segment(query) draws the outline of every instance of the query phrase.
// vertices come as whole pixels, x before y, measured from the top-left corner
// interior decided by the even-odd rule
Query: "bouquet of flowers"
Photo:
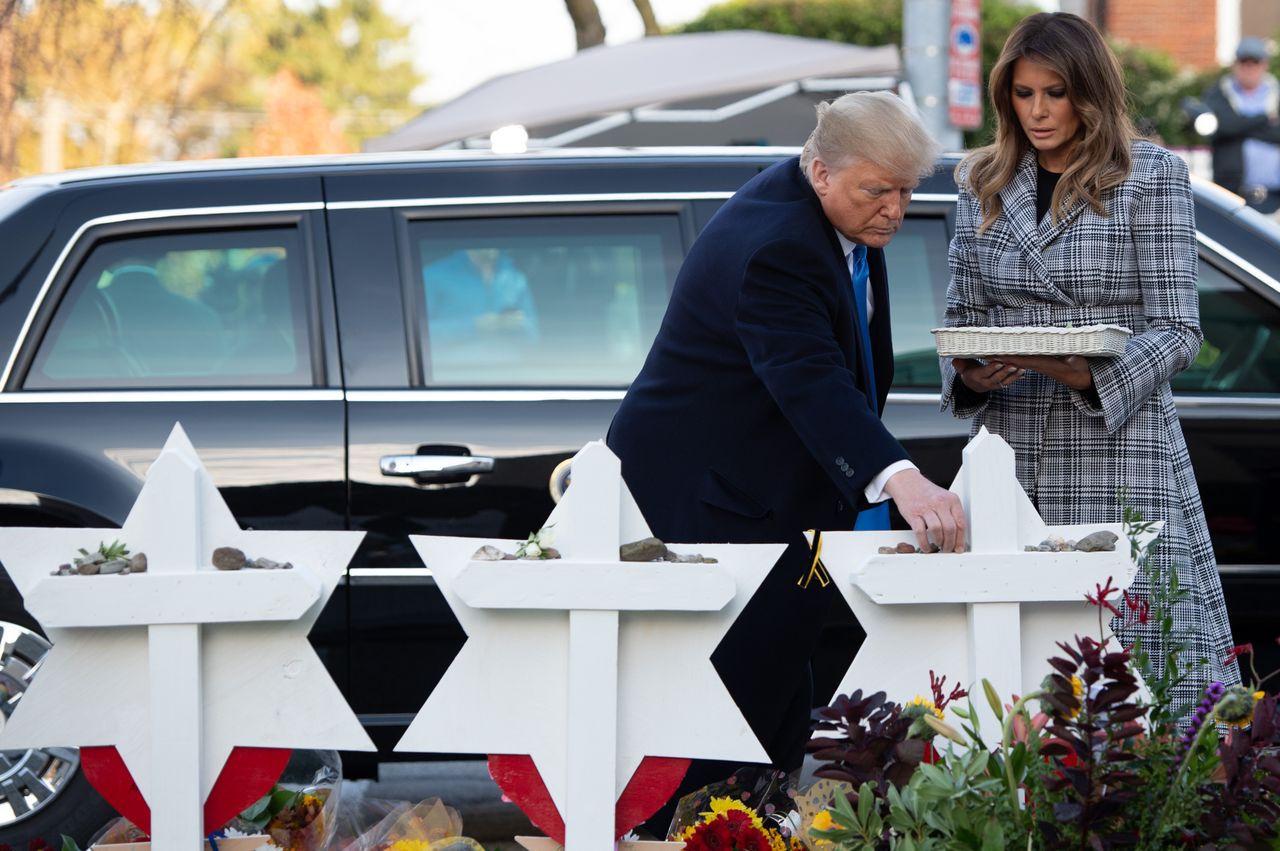
[[[804,847],[798,839],[777,825],[768,824],[751,808],[739,800],[731,798],[711,798],[709,811],[702,813],[700,822],[686,828],[678,837],[684,841],[684,851],[798,851]]]
[[[456,810],[443,804],[438,798],[431,798],[411,807],[392,812],[371,830],[365,833],[354,847],[376,851],[484,851],[483,847],[473,840],[462,835],[462,819]]]
[[[1174,573],[1154,580],[1149,601],[1118,592],[1109,582],[1085,597],[1103,615],[1156,621],[1171,651],[1158,668],[1140,647],[1125,648],[1087,636],[1059,643],[1061,654],[1049,660],[1052,671],[1034,693],[1006,701],[984,679],[983,694],[1000,726],[999,745],[987,748],[971,701],[950,711],[962,721],[959,731],[926,706],[924,711],[887,701],[883,693],[845,695],[819,714],[820,737],[809,742],[810,753],[825,763],[816,774],[845,784],[804,825],[809,847],[835,851],[938,848],[1009,848],[1266,849],[1280,847],[1280,708],[1254,672],[1254,686],[1206,685],[1200,705],[1189,713],[1173,699],[1174,685],[1194,671],[1179,670],[1180,647],[1171,612],[1181,593]],[[932,762],[924,759],[923,740],[938,735],[954,742]],[[1139,672],[1150,690],[1149,700],[1140,692]],[[1230,661],[1253,650],[1235,647]]]
[[[278,848],[287,851],[320,851],[327,848],[333,834],[340,797],[341,763],[337,753],[333,751],[296,750],[280,780],[269,793],[245,810],[229,827],[237,833],[264,834],[270,837],[269,849]]]
[[[725,781],[707,786],[682,798],[678,804],[668,839],[683,842],[687,851],[720,851],[787,851],[804,848],[793,835],[797,824],[794,809],[794,778],[773,768],[751,766],[739,768]]]

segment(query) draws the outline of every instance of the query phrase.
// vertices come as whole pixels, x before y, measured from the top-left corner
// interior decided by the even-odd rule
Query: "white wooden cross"
[[[307,634],[336,585],[364,533],[344,532],[265,532],[241,530],[179,425],[175,426],[121,529],[0,528],[0,559],[24,595],[26,607],[48,633],[54,645],[0,736],[0,748],[115,745],[151,809],[153,847],[183,851],[203,848],[203,803],[234,746],[376,749],[306,639]],[[50,576],[51,571],[82,548],[90,551],[115,538],[148,557],[148,572],[128,575]],[[213,548],[235,546],[249,555],[297,565],[293,570],[217,571],[210,562]]]
[[[864,694],[882,690],[898,703],[929,694],[929,670],[967,687],[982,717],[983,737],[991,744],[999,741],[999,729],[981,693],[980,679],[987,678],[1007,703],[1013,694],[1030,694],[1050,670],[1045,660],[1062,652],[1056,643],[1081,635],[1099,636],[1099,610],[1084,599],[1109,580],[1118,591],[1129,587],[1137,570],[1121,523],[1099,523],[1071,526],[1046,526],[1016,479],[1014,452],[1005,441],[983,428],[963,451],[963,465],[950,489],[960,497],[968,518],[969,546],[965,554],[879,554],[879,547],[915,541],[910,532],[828,532],[822,536],[822,557],[867,636],[836,692],[846,694],[861,688]],[[1025,552],[1053,535],[1072,541],[1103,529],[1118,535],[1114,552]],[[1107,635],[1110,615],[1104,611],[1101,626]]]
[[[571,486],[548,520],[562,558],[539,561],[471,561],[478,547],[489,542],[512,553],[519,542],[419,536],[411,538],[469,639],[400,742],[396,750],[530,754],[565,823],[569,851],[601,851],[614,845],[615,803],[644,756],[687,757],[762,762],[769,760],[709,661],[711,653],[783,551],[784,545],[688,544],[679,549],[718,559],[716,564],[620,562],[619,545],[648,537],[651,533],[622,479],[618,458],[601,442],[588,444],[573,461]]]

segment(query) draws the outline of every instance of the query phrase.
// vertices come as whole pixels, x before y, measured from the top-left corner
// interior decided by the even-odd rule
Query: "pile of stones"
[[[717,563],[717,559],[696,554],[680,554],[669,549],[662,541],[655,537],[650,537],[641,540],[621,545],[619,549],[619,557],[621,562],[651,562],[660,561],[676,563]],[[506,552],[493,545],[484,545],[472,555],[472,561],[533,560],[556,559],[561,557],[559,552],[552,548],[541,548],[536,555],[520,556]]]
[[[1037,545],[1028,545],[1023,548],[1026,552],[1109,552],[1115,550],[1118,537],[1115,533],[1108,531],[1100,531],[1092,533],[1077,541],[1066,540],[1057,536],[1053,536],[1044,540]]]
[[[1098,531],[1088,535],[1078,541],[1070,541],[1057,536],[1053,536],[1036,545],[1025,545],[1024,552],[1093,552],[1114,551],[1119,537],[1114,533],[1109,531]],[[904,554],[937,553],[940,549],[937,544],[932,544],[927,552],[905,541],[894,546],[882,546],[878,548],[878,554]]]
[[[279,562],[262,557],[254,558],[248,558],[244,552],[236,547],[217,547],[213,552],[211,560],[214,567],[219,570],[230,571],[245,569],[259,569],[263,570],[292,569],[292,562]]]
[[[147,558],[145,553],[140,552],[127,557],[109,558],[99,550],[73,559],[73,563],[63,563],[51,573],[55,576],[98,575],[112,574],[125,575],[147,572]]]
[[[624,562],[647,562],[660,561],[676,563],[717,563],[717,559],[696,554],[680,554],[669,549],[664,542],[654,536],[623,545],[620,548],[620,560]]]

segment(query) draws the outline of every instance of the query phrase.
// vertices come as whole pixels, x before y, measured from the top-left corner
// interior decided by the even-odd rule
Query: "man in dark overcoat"
[[[923,478],[880,419],[893,374],[889,292],[883,250],[899,228],[914,186],[935,167],[936,146],[914,113],[893,94],[860,92],[818,107],[818,124],[800,156],[777,163],[750,180],[715,215],[697,239],[679,272],[664,320],[642,370],[630,388],[610,427],[607,443],[621,459],[623,476],[655,535],[669,542],[776,542],[790,545],[713,655],[714,664],[776,767],[790,771],[800,766],[814,696],[809,664],[829,602],[839,593],[814,563],[803,531],[888,527],[882,501],[891,497],[923,546],[958,552],[965,546],[963,511],[956,496]],[[696,761],[677,796],[726,776],[736,766]],[[654,833],[665,834],[673,803],[647,823]]]

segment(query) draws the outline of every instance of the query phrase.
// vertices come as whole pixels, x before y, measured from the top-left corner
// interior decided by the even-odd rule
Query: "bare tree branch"
[[[565,0],[566,7],[574,24],[576,40],[578,50],[602,44],[605,37],[605,29],[595,0]]]
[[[634,0],[634,4],[642,19],[644,25],[645,37],[652,36],[661,35],[661,29],[658,22],[652,7],[650,0]]]

